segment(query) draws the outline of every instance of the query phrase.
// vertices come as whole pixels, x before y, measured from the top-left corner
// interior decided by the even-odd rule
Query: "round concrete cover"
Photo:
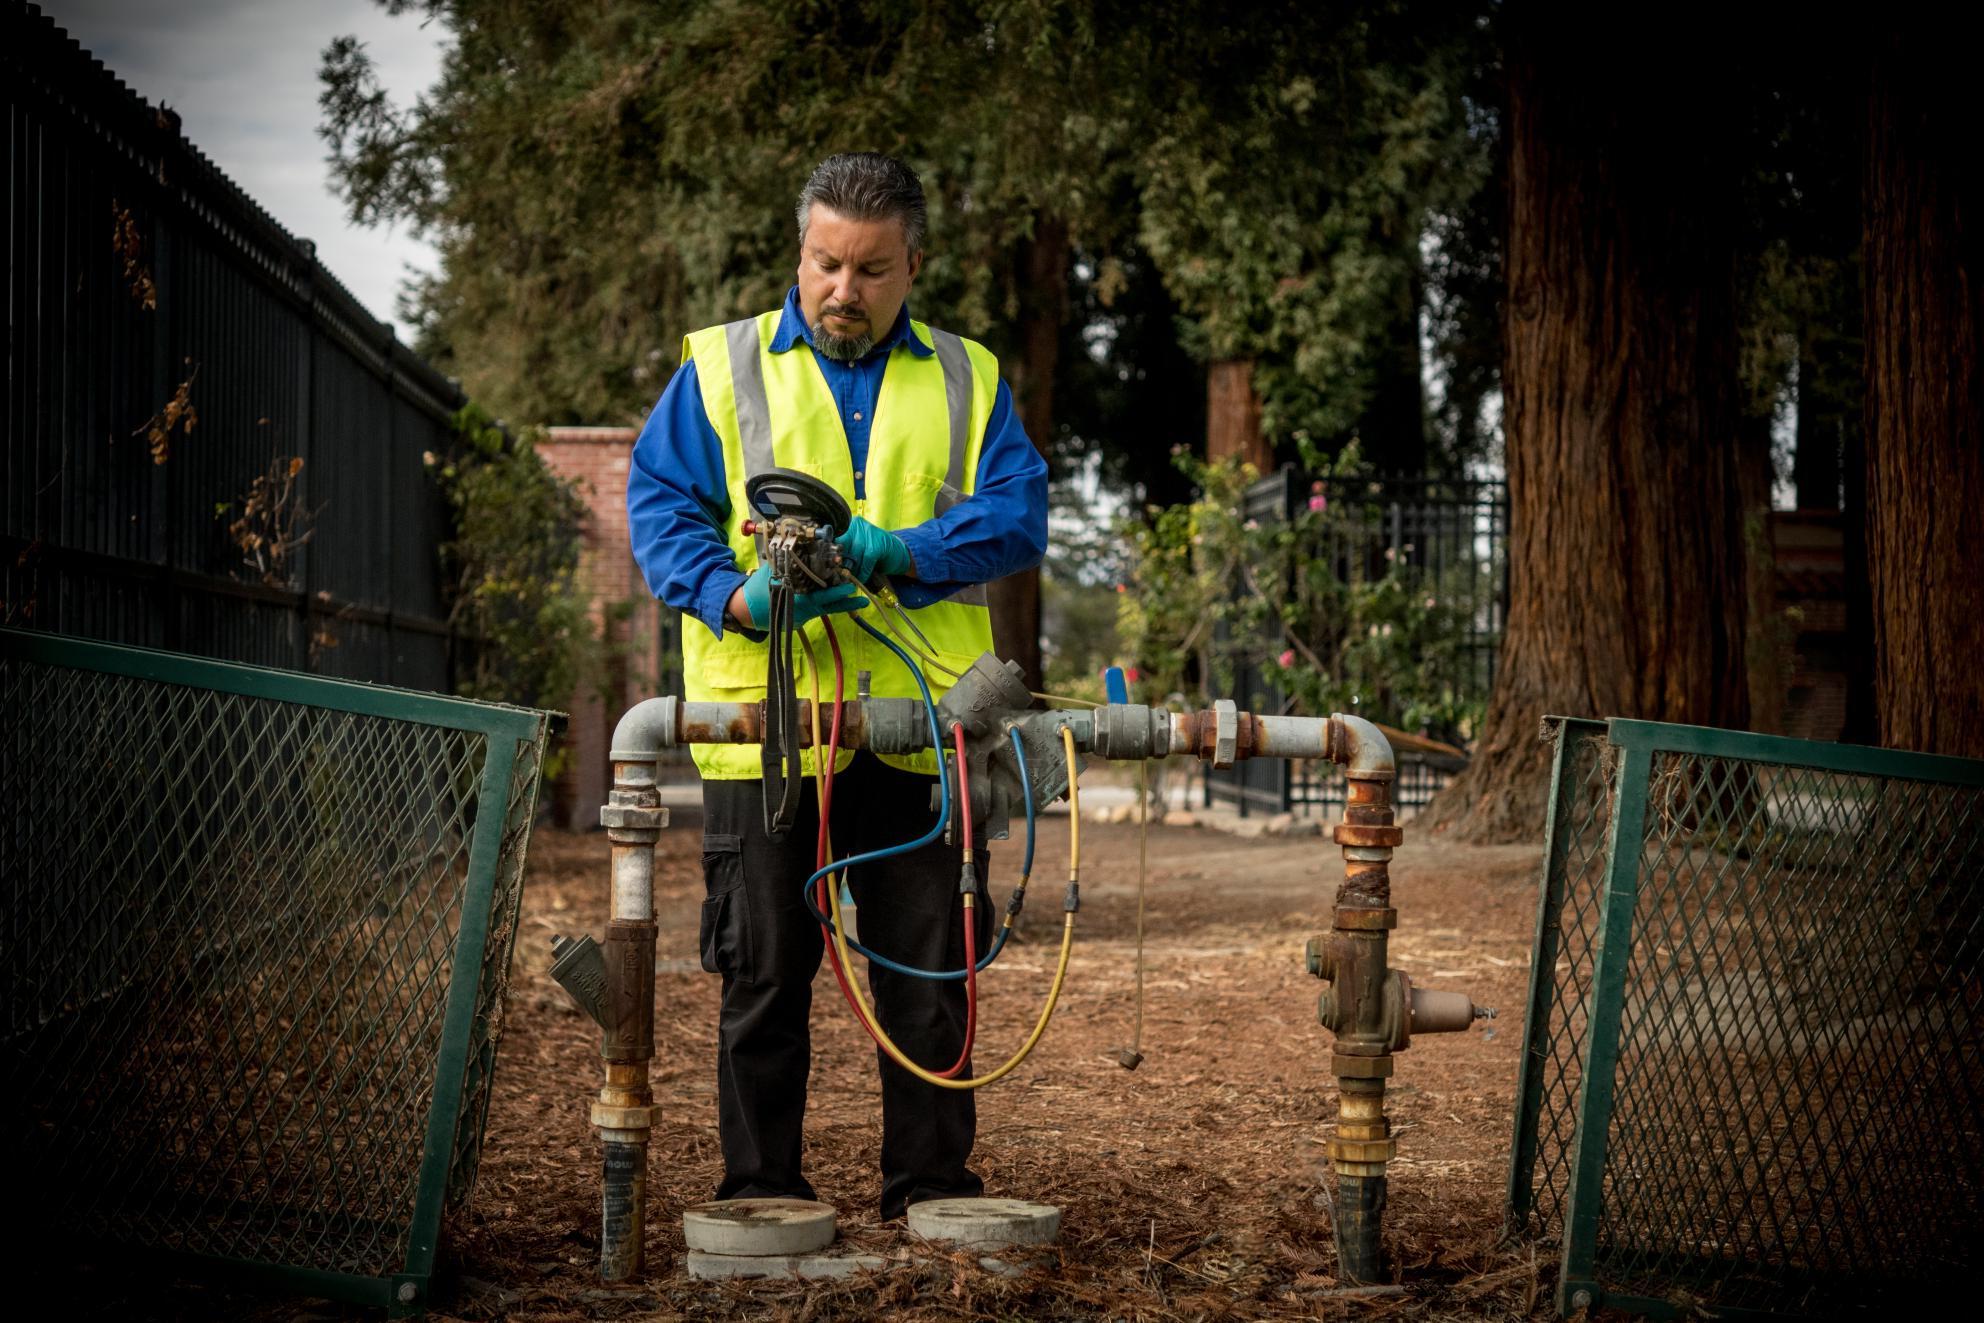
[[[780,1198],[752,1198],[703,1203],[683,1210],[683,1227],[688,1249],[720,1254],[754,1256],[805,1254],[823,1249],[835,1241],[836,1215],[833,1206],[815,1201]]]
[[[1008,1198],[956,1198],[926,1201],[909,1206],[907,1218],[910,1231],[927,1239],[942,1240],[975,1247],[1053,1244],[1058,1234],[1062,1210],[1055,1206]]]

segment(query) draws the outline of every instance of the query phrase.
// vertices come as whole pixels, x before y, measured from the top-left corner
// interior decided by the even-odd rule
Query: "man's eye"
[[[839,263],[827,261],[823,261],[818,264],[822,271],[831,272],[839,269]]]

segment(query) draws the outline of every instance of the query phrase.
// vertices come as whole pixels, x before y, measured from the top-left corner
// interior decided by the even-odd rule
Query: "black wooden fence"
[[[1382,574],[1386,563],[1399,560],[1440,588],[1449,601],[1461,605],[1466,634],[1451,681],[1456,694],[1485,702],[1492,683],[1506,612],[1508,507],[1505,485],[1501,481],[1387,477],[1330,492],[1329,499],[1351,515],[1333,524],[1328,539],[1311,554],[1333,566],[1340,576]],[[1245,761],[1228,770],[1204,772],[1204,802],[1229,802],[1244,815],[1333,807],[1342,803],[1342,777],[1333,769],[1291,765],[1285,760],[1263,759]],[[1285,468],[1254,483],[1245,494],[1243,516],[1263,523],[1288,519],[1310,493],[1293,468]],[[1234,663],[1234,698],[1243,710],[1283,714],[1291,707],[1265,654],[1240,656]],[[1397,801],[1407,811],[1423,806],[1462,765],[1448,759],[1400,753]],[[1454,731],[1427,732],[1445,741],[1457,738]],[[1390,714],[1371,711],[1365,715],[1384,721]]]
[[[438,547],[448,534],[446,511],[422,455],[446,450],[461,391],[396,341],[316,260],[312,245],[291,236],[184,138],[172,113],[147,104],[31,5],[7,4],[0,43],[8,103],[8,322],[4,491],[0,496],[0,619],[33,628],[425,689],[449,689],[456,642],[446,625]],[[261,514],[249,507],[263,478]]]

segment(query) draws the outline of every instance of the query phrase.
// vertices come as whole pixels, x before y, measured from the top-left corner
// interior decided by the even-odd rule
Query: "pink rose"
[[[1292,648],[1284,651],[1279,655],[1278,662],[1280,667],[1285,669],[1291,667],[1294,663],[1296,654]]]

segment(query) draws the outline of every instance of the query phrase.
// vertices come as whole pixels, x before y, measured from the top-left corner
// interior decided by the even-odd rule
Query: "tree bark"
[[[1476,841],[1537,840],[1543,823],[1548,758],[1537,731],[1546,712],[1743,726],[1748,715],[1734,280],[1735,172],[1726,147],[1730,126],[1711,89],[1731,85],[1723,70],[1702,71],[1700,46],[1595,62],[1579,29],[1511,4],[1508,59],[1505,412],[1507,474],[1511,506],[1510,609],[1494,690],[1473,761],[1432,806],[1428,824]],[[1678,64],[1691,67],[1685,95],[1672,79]]]
[[[1984,757],[1984,376],[1978,357],[1984,334],[1984,174],[1972,138],[1973,108],[1957,89],[1968,85],[1951,41],[1918,29],[1890,35],[1875,52],[1868,107],[1863,207],[1866,374],[1866,550],[1871,581],[1876,703],[1881,741],[1889,746]]]
[[[1252,465],[1258,473],[1266,474],[1274,468],[1272,452],[1263,437],[1261,427],[1262,405],[1252,383],[1253,361],[1246,358],[1214,361],[1207,370],[1206,460],[1213,464],[1232,457]]]
[[[1009,368],[1017,410],[1029,438],[1042,455],[1051,455],[1054,426],[1054,389],[1059,356],[1060,328],[1066,314],[1069,241],[1065,223],[1045,216],[1037,222],[1034,237],[1021,247],[1019,270],[1022,283],[1018,332],[1020,359]],[[1042,663],[1040,573],[1036,567],[1004,578],[987,585],[995,648],[1000,658],[1020,662],[1032,690],[1045,688]]]

